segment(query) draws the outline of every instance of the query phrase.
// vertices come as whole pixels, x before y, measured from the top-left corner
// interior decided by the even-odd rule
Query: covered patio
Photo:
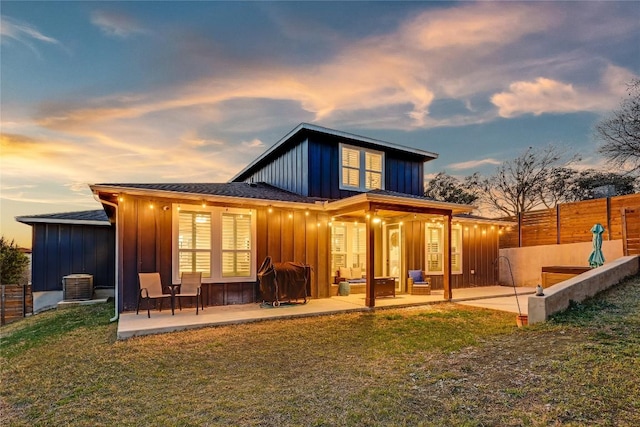
[[[366,306],[366,294],[352,294],[347,296],[339,296],[328,298],[312,299],[306,304],[283,304],[279,307],[263,306],[259,303],[207,307],[196,316],[195,308],[186,308],[181,311],[177,310],[172,317],[170,308],[160,312],[156,310],[151,312],[151,318],[147,318],[146,313],[142,312],[138,315],[133,312],[121,313],[118,322],[117,339],[124,339],[139,336],[177,331],[189,329],[280,319],[316,316],[355,312],[365,312],[373,309]],[[535,288],[517,287],[518,302],[514,295],[514,288],[505,286],[491,286],[471,288],[454,289],[452,301],[487,308],[517,313],[518,303],[523,314],[526,314],[527,304],[527,295],[535,293]],[[445,302],[443,290],[434,290],[431,295],[416,295],[400,294],[395,297],[376,298],[376,309],[399,308],[435,304]]]

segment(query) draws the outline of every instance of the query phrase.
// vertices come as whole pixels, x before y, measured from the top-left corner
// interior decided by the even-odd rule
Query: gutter
[[[108,320],[112,322],[119,320],[119,312],[118,308],[119,296],[119,249],[118,251],[119,243],[119,236],[118,213],[118,205],[111,202],[100,199],[98,194],[94,193],[94,197],[99,203],[113,207],[115,210],[116,221],[115,223],[116,227],[115,236],[115,279],[114,300],[115,298],[114,307],[114,316]]]

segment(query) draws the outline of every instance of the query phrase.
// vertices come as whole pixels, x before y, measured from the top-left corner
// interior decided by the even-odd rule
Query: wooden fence
[[[518,226],[505,231],[500,237],[500,248],[522,247],[542,245],[575,243],[592,241],[592,235],[591,229],[598,222],[606,228],[603,234],[603,240],[616,240],[623,239],[626,227],[627,240],[630,244],[630,251],[638,250],[636,245],[640,246],[640,241],[636,242],[637,235],[640,231],[640,193],[636,194],[562,204],[558,204],[555,208],[521,213],[516,217],[506,218],[511,221],[517,222]]]
[[[33,301],[31,285],[26,285],[10,284],[8,285],[0,285],[0,290],[1,294],[0,299],[0,324],[4,325],[13,321],[20,319],[33,312]]]
[[[623,249],[625,255],[640,255],[640,208],[624,208],[622,211],[623,237]]]

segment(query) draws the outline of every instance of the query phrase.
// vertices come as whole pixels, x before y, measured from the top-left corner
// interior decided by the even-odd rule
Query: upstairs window
[[[377,189],[384,189],[384,153],[343,144],[340,144],[340,189],[366,191]]]

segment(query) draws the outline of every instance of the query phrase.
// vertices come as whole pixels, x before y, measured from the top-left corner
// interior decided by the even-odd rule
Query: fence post
[[[627,229],[626,214],[626,210],[623,206],[621,209],[621,223],[622,229],[623,251],[623,256],[628,256],[629,254],[628,244],[627,237]]]
[[[560,209],[560,204],[557,204],[556,207],[556,244],[560,244],[561,242],[561,230]]]
[[[0,325],[4,325],[5,323],[5,285],[0,285]]]
[[[606,200],[606,204],[607,224],[607,230],[608,238],[609,242],[612,238],[611,223],[611,198],[607,196]]]
[[[518,212],[518,247],[522,247],[522,212]]]

